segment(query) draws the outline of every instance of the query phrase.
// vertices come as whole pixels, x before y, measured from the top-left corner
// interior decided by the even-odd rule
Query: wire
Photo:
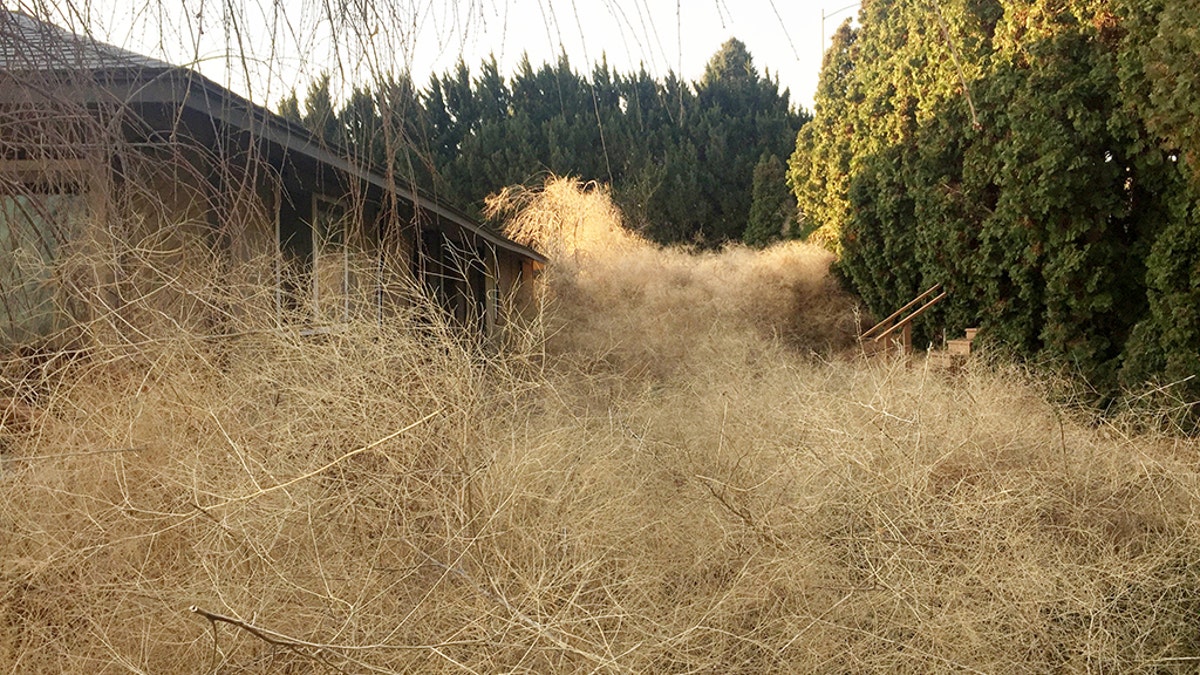
[[[610,185],[614,182],[610,161],[605,138],[602,119],[600,113],[598,100],[595,87],[595,74],[588,80],[591,93],[592,103],[600,138],[607,173]],[[572,7],[580,37],[585,62],[590,62],[586,45],[586,40],[575,0],[571,0]]]

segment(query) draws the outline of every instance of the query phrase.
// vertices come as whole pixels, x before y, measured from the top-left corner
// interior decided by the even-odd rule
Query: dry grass
[[[620,216],[603,188],[592,184],[581,186],[569,180],[550,180],[543,190],[509,189],[489,201],[492,216],[511,214],[508,235],[547,252],[555,264],[548,271],[550,349],[577,363],[609,362],[623,379],[634,373],[656,376],[712,370],[715,364],[733,365],[730,360],[771,358],[761,351],[786,346],[802,354],[827,354],[852,348],[858,330],[853,302],[827,272],[833,256],[824,250],[794,241],[761,251],[735,246],[716,253],[657,247],[623,227]]]
[[[618,229],[604,192],[556,182],[543,191],[506,197],[525,218],[514,233],[552,251],[545,318],[501,355],[488,357],[446,328],[397,320],[381,328],[364,322],[315,340],[225,319],[226,339],[209,340],[201,329],[149,329],[137,344],[96,335],[83,355],[51,354],[4,366],[5,384],[37,407],[24,425],[0,432],[0,665],[8,672],[1162,672],[1191,671],[1200,660],[1200,468],[1195,443],[1076,423],[1047,402],[1041,386],[1016,371],[979,369],[952,380],[917,367],[836,357],[854,327],[852,307],[827,280],[825,255],[802,246],[699,254],[655,248]]]

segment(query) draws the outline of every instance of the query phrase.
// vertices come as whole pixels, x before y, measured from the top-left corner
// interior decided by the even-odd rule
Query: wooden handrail
[[[918,304],[926,298],[942,288],[942,283],[937,283],[892,314],[862,334],[860,338],[864,340],[873,337],[876,331],[886,331],[885,335],[890,333],[894,329],[893,322],[905,312]],[[944,297],[944,293],[932,302],[935,303]],[[921,310],[927,309],[928,306]]]
[[[897,330],[906,326],[923,313],[945,298],[949,292],[942,292],[942,293],[894,325],[878,336],[874,337],[873,341],[877,342],[886,338]]]

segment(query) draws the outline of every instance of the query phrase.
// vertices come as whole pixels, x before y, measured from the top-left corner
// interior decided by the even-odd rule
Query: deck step
[[[965,339],[969,341],[973,341],[976,337],[979,331],[979,328],[975,327],[965,329]]]
[[[946,342],[946,351],[951,354],[962,355],[970,355],[972,342],[970,339],[953,339]]]
[[[927,363],[930,368],[934,370],[955,371],[961,370],[966,364],[968,360],[968,355],[952,353],[942,350],[930,351],[927,355]]]

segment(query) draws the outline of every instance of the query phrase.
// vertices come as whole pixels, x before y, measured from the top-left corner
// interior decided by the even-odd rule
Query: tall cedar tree
[[[1197,29],[1198,1],[1134,0],[948,0],[938,3],[909,0],[864,1],[857,27],[842,26],[825,60],[812,123],[799,133],[788,176],[802,211],[818,225],[817,235],[841,254],[839,269],[877,315],[887,314],[928,285],[944,283],[950,300],[926,316],[925,338],[942,325],[953,332],[978,323],[995,344],[1037,361],[1061,365],[1093,383],[1100,403],[1148,379],[1172,383],[1200,373],[1200,254],[1198,181],[1194,181],[1198,136],[1191,121],[1200,111],[1200,87],[1190,87],[1200,69],[1189,38]],[[1200,385],[1191,379],[1171,389],[1196,402]]]
[[[714,55],[701,82],[690,85],[671,73],[657,81],[643,70],[629,76],[612,71],[602,58],[588,78],[574,71],[566,57],[535,68],[526,57],[509,80],[502,77],[494,57],[482,63],[475,77],[464,62],[444,75],[432,77],[423,91],[416,92],[407,76],[382,83],[377,91],[359,87],[335,115],[328,76],[322,76],[309,90],[302,113],[294,94],[281,102],[280,112],[302,122],[325,139],[346,145],[358,160],[387,168],[476,215],[485,197],[507,185],[540,181],[548,172],[608,183],[631,224],[662,243],[684,242],[709,246],[742,240],[751,211],[755,164],[764,155],[786,156],[808,115],[789,104],[789,93],[768,76],[760,76],[742,42],[731,39]]]
[[[755,167],[753,175],[752,200],[748,224],[743,235],[743,241],[748,245],[760,248],[786,237],[791,238],[798,236],[795,203],[786,187],[786,164],[776,155],[764,155]]]

